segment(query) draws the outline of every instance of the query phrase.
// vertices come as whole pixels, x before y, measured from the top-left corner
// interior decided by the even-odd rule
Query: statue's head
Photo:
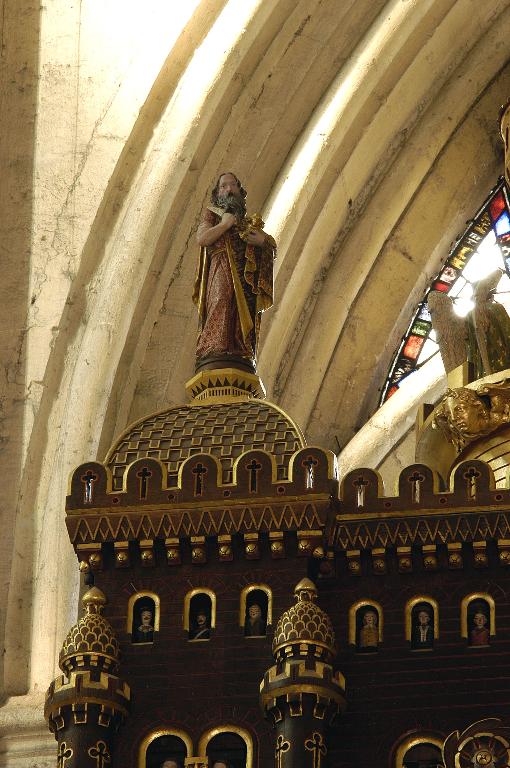
[[[141,611],[141,621],[144,626],[148,626],[151,625],[152,621],[152,612],[150,609],[146,608]]]
[[[364,614],[363,619],[363,626],[373,628],[377,627],[378,621],[378,616],[376,612],[371,609]]]
[[[451,442],[460,448],[480,436],[488,433],[492,428],[489,408],[473,389],[459,388],[454,390],[448,389],[440,404],[435,411],[434,420],[435,426],[439,427]]]
[[[244,216],[246,211],[245,204],[245,200],[247,193],[237,176],[231,172],[225,172],[220,175],[212,191],[211,197],[211,201],[214,205],[224,209],[237,215]]]

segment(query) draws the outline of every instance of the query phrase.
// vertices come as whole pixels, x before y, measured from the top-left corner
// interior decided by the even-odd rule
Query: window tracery
[[[496,290],[495,299],[510,312],[510,214],[509,191],[502,177],[479,210],[468,223],[468,227],[452,248],[445,263],[416,309],[411,322],[395,353],[381,395],[380,406],[403,386],[407,385],[417,371],[426,363],[439,353],[428,304],[428,298],[431,291],[445,292],[454,302],[455,312],[461,316],[467,316],[473,307],[473,285],[496,269],[501,269],[502,275]]]

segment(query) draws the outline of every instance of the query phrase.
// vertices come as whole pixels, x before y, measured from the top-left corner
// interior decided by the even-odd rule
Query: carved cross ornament
[[[59,745],[57,756],[57,768],[65,768],[65,763],[72,757],[74,753],[72,748],[67,746],[65,741]]]
[[[280,734],[277,739],[275,751],[275,768],[282,768],[283,760],[283,754],[289,751],[290,747],[290,742],[288,741]]]
[[[91,504],[93,500],[94,490],[94,484],[98,479],[98,475],[89,469],[80,479],[83,484],[84,488],[84,504]]]
[[[313,753],[312,768],[321,768],[322,757],[326,755],[327,749],[324,743],[322,734],[318,732],[313,732],[312,737],[304,741],[305,749]]]
[[[88,749],[88,755],[96,760],[96,768],[103,768],[111,763],[111,758],[110,753],[107,746],[105,742],[101,740],[98,740],[95,745]]]

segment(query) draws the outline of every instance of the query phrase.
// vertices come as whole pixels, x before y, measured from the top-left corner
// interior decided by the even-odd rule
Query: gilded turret
[[[71,757],[73,768],[89,767],[92,758],[99,765],[113,766],[113,741],[115,732],[129,712],[130,698],[130,687],[115,675],[119,667],[119,644],[111,626],[102,614],[106,599],[103,593],[97,587],[91,587],[83,597],[84,614],[70,631],[63,645],[59,658],[59,664],[64,674],[53,681],[46,694],[45,714],[49,727],[58,741],[58,766]]]
[[[314,583],[306,578],[299,582],[294,591],[296,604],[283,613],[276,626],[272,648],[276,664],[267,671],[261,684],[261,705],[266,715],[276,728],[275,761],[277,768],[281,768],[284,759],[286,768],[300,768],[310,763],[310,752],[313,757],[313,765],[320,768],[328,751],[327,738],[327,727],[334,722],[345,706],[345,682],[342,674],[333,670],[332,662],[336,654],[334,632],[330,618],[316,603],[317,591]]]
[[[97,587],[93,587],[82,597],[82,602],[85,608],[85,614],[69,632],[65,640],[59,656],[59,666],[66,674],[89,665],[102,670],[108,670],[114,673],[119,669],[119,643],[110,624],[102,615],[103,606],[107,603],[103,593]]]

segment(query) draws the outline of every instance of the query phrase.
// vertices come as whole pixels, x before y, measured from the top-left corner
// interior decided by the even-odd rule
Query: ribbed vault
[[[382,379],[411,309],[455,237],[502,170],[502,150],[497,137],[497,114],[508,90],[506,35],[510,21],[507,1],[481,9],[471,2],[443,1],[422,3],[343,3],[341,13],[337,2],[301,3],[290,12],[290,5],[279,2],[257,36],[258,58],[240,61],[224,91],[225,101],[211,117],[213,131],[206,150],[191,162],[197,173],[195,190],[181,202],[180,226],[169,235],[168,249],[160,280],[167,294],[154,294],[151,316],[155,321],[147,350],[129,379],[136,389],[128,419],[135,418],[155,405],[181,401],[183,372],[191,372],[196,321],[188,298],[196,259],[193,228],[212,181],[221,169],[232,168],[246,181],[251,209],[261,209],[280,245],[277,265],[276,308],[267,315],[259,368],[271,396],[294,415],[312,440],[332,447],[345,444],[373,411]],[[131,398],[120,397],[126,408]]]
[[[249,210],[260,210],[279,243],[275,308],[266,316],[259,368],[270,397],[291,415],[311,441],[332,449],[345,445],[373,411],[386,369],[415,303],[455,237],[504,168],[497,123],[499,106],[510,94],[508,51],[510,0],[311,0],[202,0],[170,51],[123,143],[85,234],[78,264],[51,329],[52,338],[22,475],[9,599],[7,688],[15,694],[51,679],[56,650],[70,623],[75,604],[76,568],[61,524],[67,473],[82,460],[104,456],[114,437],[139,416],[185,402],[184,381],[192,372],[197,319],[190,298],[197,253],[194,235],[200,211],[220,170],[234,170],[249,189]]]

